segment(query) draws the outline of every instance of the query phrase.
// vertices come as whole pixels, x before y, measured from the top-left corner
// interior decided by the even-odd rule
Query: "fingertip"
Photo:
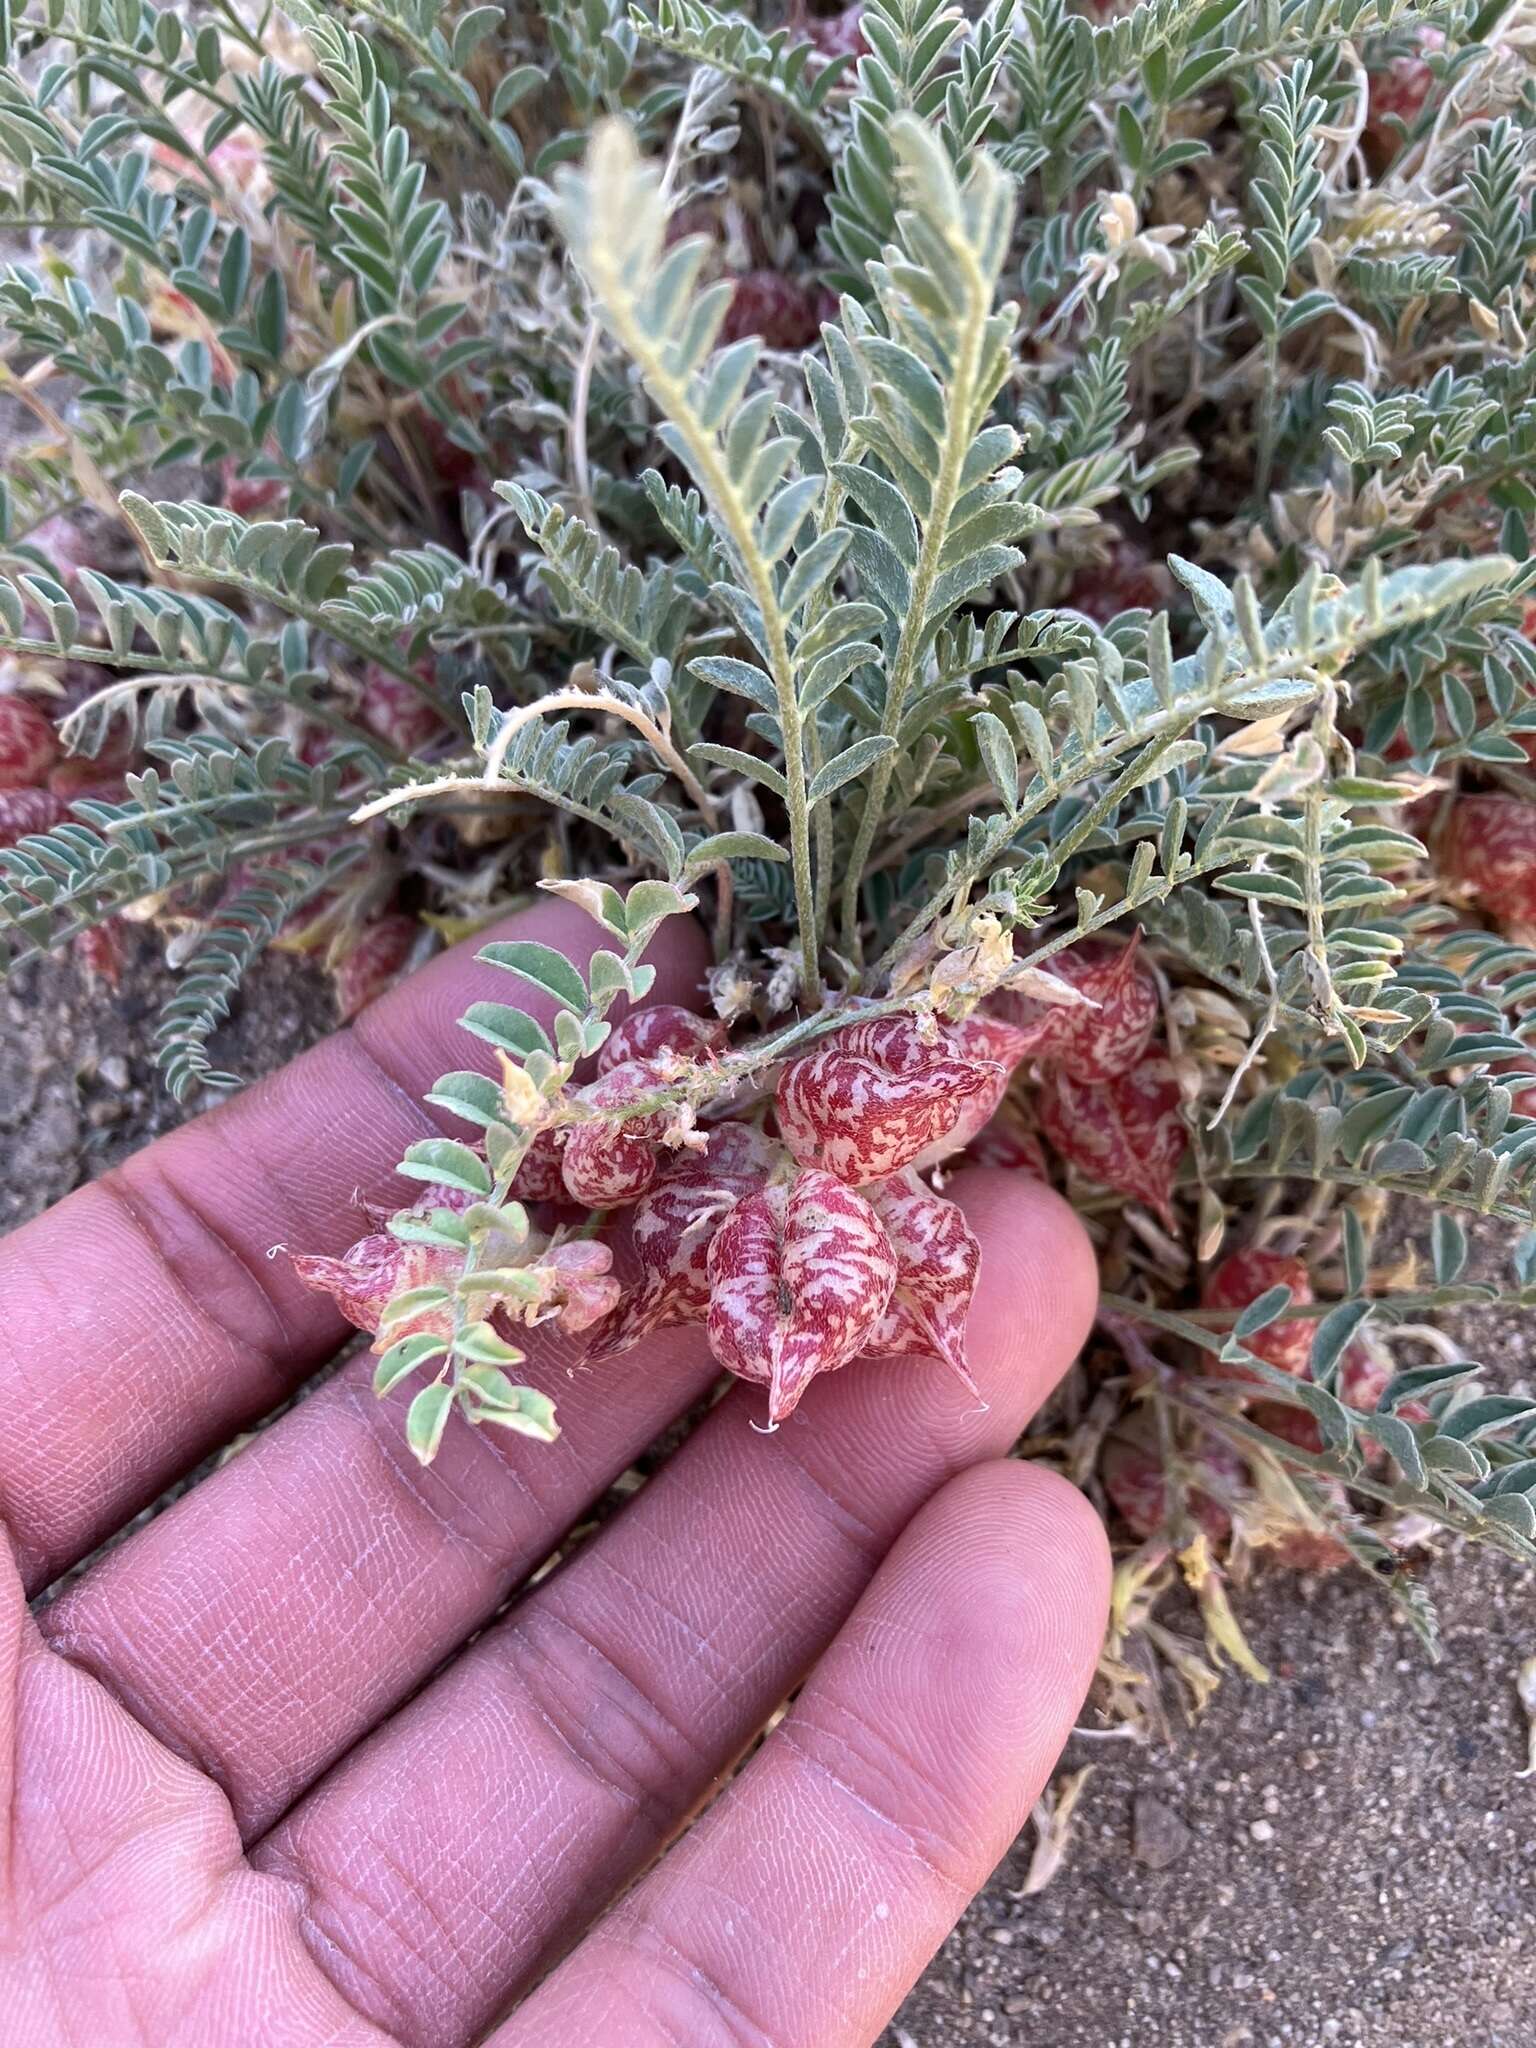
[[[912,1692],[922,1693],[924,1722],[944,1731],[947,1752],[981,1784],[1007,1759],[996,1788],[1010,1799],[1010,1829],[1020,1823],[1070,1734],[1101,1657],[1110,1593],[1110,1564],[1104,1529],[1089,1502],[1060,1476],[1012,1457],[973,1466],[946,1485],[907,1529],[878,1585],[897,1589],[911,1644],[926,1674]]]
[[[1098,1274],[1095,1250],[1080,1220],[1058,1193],[1026,1175],[998,1168],[972,1167],[959,1172],[944,1191],[961,1206],[982,1247],[981,1268],[966,1335],[972,1360],[994,1360],[1006,1376],[1023,1375],[1033,1383],[1037,1405],[1074,1360],[1091,1329],[1098,1302]],[[997,1383],[990,1365],[985,1377]]]

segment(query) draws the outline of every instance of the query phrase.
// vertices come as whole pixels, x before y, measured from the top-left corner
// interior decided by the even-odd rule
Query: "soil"
[[[1518,1665],[1536,1650],[1532,1579],[1501,1559],[1473,1552],[1432,1560],[1424,1577],[1442,1612],[1445,1657],[1433,1667],[1366,1581],[1269,1573],[1245,1591],[1241,1613],[1252,1644],[1274,1674],[1268,1687],[1230,1678],[1199,1722],[1152,1749],[1080,1734],[1063,1767],[1095,1766],[1074,1818],[1065,1866],[1043,1892],[1023,1895],[1035,1841],[1028,1829],[903,2006],[881,2048],[1526,2048],[1536,2036],[1536,1778],[1522,1781],[1528,1730],[1513,1687]],[[13,974],[0,1003],[0,1229],[28,1217],[184,1116],[159,1088],[149,1050],[156,1008],[169,983],[151,938],[140,935],[118,993],[88,988],[72,960],[33,963]],[[252,1077],[281,1063],[330,1026],[330,997],[302,964],[270,956],[217,1049],[218,1062]],[[1532,1333],[1503,1320],[1485,1339],[1512,1377]]]

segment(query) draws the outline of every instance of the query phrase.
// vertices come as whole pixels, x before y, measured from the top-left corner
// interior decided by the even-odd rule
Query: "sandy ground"
[[[1066,1763],[1096,1765],[1079,1808],[1066,1867],[1042,1894],[1021,1895],[1033,1843],[1026,1833],[904,2005],[881,2048],[1421,2048],[1527,2048],[1536,2038],[1536,1778],[1521,1781],[1528,1732],[1513,1689],[1518,1663],[1536,1650],[1536,1587],[1501,1559],[1469,1555],[1435,1560],[1426,1573],[1444,1617],[1445,1659],[1432,1669],[1365,1581],[1268,1575],[1246,1594],[1243,1617],[1274,1678],[1268,1688],[1230,1680],[1200,1723],[1157,1750],[1077,1738]],[[0,996],[0,1229],[21,1221],[177,1120],[145,1054],[164,980],[146,939],[119,995],[86,991],[68,961],[21,969]],[[328,1024],[326,997],[303,967],[271,959],[220,1047],[221,1062],[253,1075],[292,1055]],[[1509,1321],[1488,1332],[1489,1360],[1517,1370],[1530,1334]]]

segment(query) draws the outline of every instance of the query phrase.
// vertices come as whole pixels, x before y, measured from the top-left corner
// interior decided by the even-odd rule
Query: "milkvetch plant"
[[[1119,11],[1052,0],[871,0],[834,18],[706,5],[427,8],[407,0],[161,11],[138,0],[37,0],[0,24],[1,222],[19,257],[0,277],[6,391],[30,423],[0,499],[0,931],[10,958],[87,940],[102,968],[128,922],[161,929],[183,974],[158,1041],[175,1092],[218,1086],[212,1036],[264,946],[315,954],[350,1014],[401,968],[539,885],[580,904],[602,935],[585,967],[526,940],[487,945],[487,993],[462,1020],[479,1047],[429,1097],[459,1128],[406,1154],[417,1197],[339,1258],[299,1263],[365,1329],[421,1459],[464,1421],[550,1438],[553,1402],[517,1380],[520,1327],[552,1320],[600,1364],[656,1330],[695,1324],[779,1426],[817,1375],[917,1354],[970,1385],[963,1336],[980,1253],[945,1180],[976,1160],[1063,1186],[1099,1243],[1106,1288],[1098,1335],[1050,1445],[1128,1531],[1116,1626],[1141,1627],[1176,1576],[1197,1594],[1214,1656],[1254,1667],[1226,1590],[1252,1553],[1364,1566],[1433,1635],[1399,1550],[1440,1527],[1536,1556],[1536,1401],[1484,1388],[1434,1315],[1476,1303],[1536,1304],[1536,1063],[1535,666],[1527,634],[1536,378],[1528,345],[1535,106],[1524,29],[1498,8],[1375,0],[1147,0]],[[716,957],[698,1012],[646,1006],[655,933],[682,916],[705,921]],[[1508,1283],[1469,1278],[1468,1218],[1513,1237]],[[1398,1196],[1429,1218],[1429,1264],[1392,1256],[1383,1220]],[[1188,1646],[1170,1662],[1198,1695],[1213,1667]]]

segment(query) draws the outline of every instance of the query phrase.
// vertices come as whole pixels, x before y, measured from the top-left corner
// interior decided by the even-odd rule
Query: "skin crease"
[[[272,1244],[339,1253],[362,1227],[353,1196],[397,1204],[394,1159],[432,1124],[414,1098],[444,1068],[477,1058],[452,1022],[470,999],[503,992],[467,949],[445,957],[281,1075],[153,1147],[0,1245],[6,1317],[0,1372],[9,1425],[0,1442],[0,1778],[0,2011],[26,2047],[320,2048],[677,2044],[867,2045],[1021,1825],[1075,1717],[1098,1654],[1108,1568],[1097,1518],[1063,1481],[999,1458],[1076,1351],[1093,1313],[1093,1257],[1079,1226],[1051,1193],[1017,1176],[973,1169],[951,1185],[984,1249],[968,1344],[985,1406],[934,1362],[861,1363],[814,1386],[784,1428],[762,1436],[763,1390],[737,1387],[627,1509],[464,1649],[606,1482],[714,1377],[699,1331],[665,1331],[600,1368],[536,1332],[523,1375],[557,1397],[564,1434],[552,1448],[451,1423],[437,1464],[423,1472],[404,1452],[401,1399],[374,1402],[365,1360],[311,1396],[161,1515],[108,1552],[33,1622],[17,1568],[41,1584],[312,1370],[342,1334],[328,1302],[297,1288]],[[809,1673],[804,1692],[749,1765],[659,1863],[654,1861],[773,1709]],[[583,954],[596,930],[557,904],[524,914],[508,931]],[[697,934],[683,933],[659,962],[658,1000],[690,1001],[704,961]]]

